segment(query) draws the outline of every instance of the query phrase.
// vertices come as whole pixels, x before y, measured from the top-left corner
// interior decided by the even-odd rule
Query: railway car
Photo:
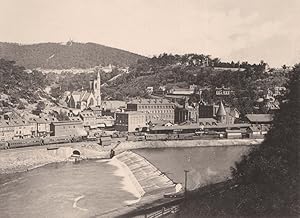
[[[178,139],[181,140],[192,140],[194,135],[196,134],[193,133],[182,133],[178,134]]]
[[[0,150],[4,150],[9,148],[8,143],[4,141],[1,141],[0,144]]]
[[[72,143],[77,142],[82,142],[83,141],[83,137],[79,136],[75,136],[73,137],[72,137],[71,141]]]
[[[72,137],[68,136],[53,136],[49,137],[43,138],[43,144],[46,145],[53,144],[68,143],[72,141]]]
[[[178,134],[168,134],[168,140],[178,140]]]
[[[100,140],[100,145],[105,146],[109,146],[112,142],[112,138],[109,136],[105,136],[107,137],[101,137]]]
[[[27,138],[29,139],[25,139],[11,140],[7,141],[8,143],[9,148],[19,148],[24,147],[37,146],[41,146],[42,144],[42,140],[39,138]]]
[[[169,139],[168,138],[168,135],[166,134],[149,134],[147,135],[146,136],[146,140],[149,141],[158,141],[156,140],[160,141]]]
[[[144,141],[145,140],[145,136],[137,136],[133,135],[129,135],[126,137],[127,141]]]

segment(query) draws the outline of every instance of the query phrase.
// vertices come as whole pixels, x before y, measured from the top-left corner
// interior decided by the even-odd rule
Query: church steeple
[[[101,106],[101,79],[99,70],[98,69],[97,78],[94,82],[94,95],[96,99],[96,106]]]

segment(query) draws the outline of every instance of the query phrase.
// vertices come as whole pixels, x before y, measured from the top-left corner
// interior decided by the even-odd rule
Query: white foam
[[[129,174],[132,172],[128,169],[128,171],[124,170],[124,167],[123,167],[121,162],[116,158],[114,158],[109,161],[108,160],[108,164],[115,166],[117,169],[114,173],[114,175],[119,176],[120,176],[124,179],[122,179],[123,190],[127,191],[131,193],[138,199],[135,200],[131,200],[123,202],[128,205],[129,204],[137,203],[141,198],[143,194],[139,192],[138,188],[135,186],[133,181]]]
[[[77,204],[79,201],[80,200],[86,196],[82,195],[74,199],[73,208],[76,208],[83,211],[88,211],[88,209],[82,208],[77,206]]]

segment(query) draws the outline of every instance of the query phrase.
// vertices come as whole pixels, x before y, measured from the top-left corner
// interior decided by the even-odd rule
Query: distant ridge
[[[52,43],[24,44],[0,42],[0,57],[9,60],[15,60],[18,64],[31,69],[35,68],[50,69],[91,68],[100,65],[106,66],[110,64],[124,67],[136,63],[137,60],[145,57],[124,50],[113,48],[98,44],[89,42],[87,43],[81,43],[70,41],[66,43]]]

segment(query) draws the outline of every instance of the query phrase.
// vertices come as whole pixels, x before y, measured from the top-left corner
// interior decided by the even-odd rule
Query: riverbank
[[[69,161],[73,151],[76,150],[80,151],[82,159],[102,159],[109,158],[110,151],[113,147],[117,153],[122,153],[123,151],[146,148],[166,148],[189,147],[204,147],[227,146],[238,146],[257,145],[261,143],[262,139],[222,139],[220,140],[191,140],[169,141],[140,141],[136,142],[128,141],[122,142],[117,145],[113,144],[109,146],[103,147],[94,142],[87,142],[68,144],[53,150],[47,150],[47,146],[32,147],[7,150],[0,150],[0,174],[5,174],[26,171],[51,163]],[[55,145],[51,146],[55,148]]]

